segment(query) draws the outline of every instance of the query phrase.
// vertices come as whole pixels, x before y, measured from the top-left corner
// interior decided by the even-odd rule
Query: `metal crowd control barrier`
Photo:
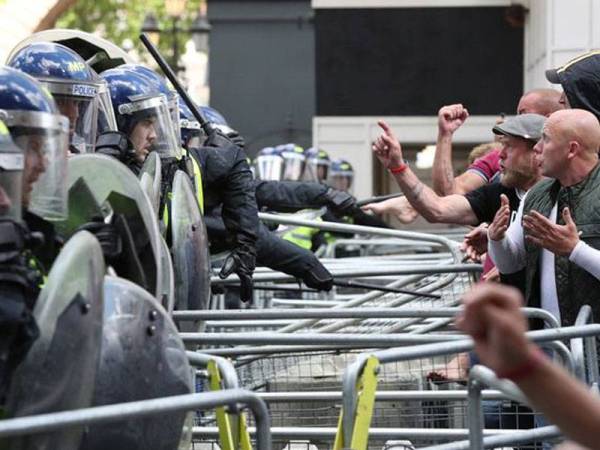
[[[504,393],[510,398],[520,403],[527,404],[527,399],[513,383],[507,380],[498,379],[492,371],[484,366],[476,365],[469,371],[468,398],[468,419],[470,448],[474,450],[480,449],[483,444],[483,440],[484,420],[481,402],[482,398],[481,393],[484,384],[497,389]]]
[[[469,274],[482,271],[480,265],[462,263],[457,243],[444,236],[295,219],[290,217],[261,215],[262,218],[292,225],[381,237],[374,239],[353,239],[348,242],[376,250],[361,258],[320,259],[335,277],[369,278],[368,282],[415,291],[415,295],[336,289],[330,293],[307,293],[289,296],[261,290],[255,298],[256,306],[274,309],[223,311],[174,312],[174,320],[204,320],[212,333],[181,334],[186,342],[199,344],[205,354],[231,357],[237,371],[240,385],[257,391],[270,404],[273,424],[272,437],[286,440],[303,439],[318,447],[335,438],[335,447],[365,448],[368,444],[367,433],[351,435],[348,441],[335,426],[336,418],[344,431],[343,416],[339,410],[340,399],[345,412],[348,395],[330,391],[341,387],[339,375],[359,349],[387,348],[391,345],[411,345],[432,342],[431,346],[438,348],[464,339],[448,326],[459,309],[455,307],[470,284]],[[369,430],[372,439],[411,438],[428,439],[463,439],[469,437],[469,430],[462,423],[467,417],[457,410],[449,414],[458,425],[440,426],[436,417],[447,413],[437,411],[436,401],[463,401],[467,399],[467,391],[427,391],[435,388],[428,379],[429,370],[444,363],[440,357],[419,360],[416,364],[400,364],[377,375],[378,361],[373,359],[359,380],[361,413],[352,417],[358,421],[357,429],[368,430],[371,423],[378,424]],[[254,278],[256,284],[265,287],[295,286],[292,277],[259,268]],[[221,434],[221,426],[211,427],[216,422],[208,416],[194,431],[195,437],[214,438]],[[400,409],[394,401],[406,401],[411,410],[422,409],[421,416],[411,423],[406,419],[391,419]],[[559,325],[547,312],[530,309],[528,315],[545,320],[551,328]],[[572,366],[571,355],[563,343],[552,343],[568,367]],[[482,397],[506,399],[506,395],[499,391],[485,390]],[[513,434],[514,430],[483,430],[485,436]],[[441,301],[425,300],[419,293],[442,293]],[[225,280],[213,278],[216,284],[237,284],[236,277]],[[377,378],[382,379],[377,393]],[[369,350],[376,355],[384,351]],[[414,423],[433,428],[420,428]],[[388,388],[395,389],[390,392],[380,391]]]
[[[299,320],[316,319],[320,320],[333,319],[411,318],[453,318],[462,309],[455,307],[424,309],[400,308],[353,308],[337,309],[331,308],[327,309],[315,308],[291,309],[249,310],[212,310],[174,311],[173,316],[174,320],[214,321],[215,325],[223,321],[233,321],[229,326],[252,326],[256,320],[260,321],[283,320],[290,325]],[[559,324],[556,318],[545,310],[534,308],[522,308],[523,313],[529,318],[543,320],[548,327],[558,328]],[[262,327],[262,321],[257,325]]]
[[[361,354],[354,363],[346,369],[343,382],[343,404],[339,431],[336,438],[339,442],[339,448],[343,448],[355,443],[358,436],[368,434],[369,430],[365,419],[370,416],[369,408],[372,412],[373,405],[369,397],[368,401],[361,401],[358,390],[366,385],[370,389],[370,381],[365,382],[364,378],[376,378],[378,368],[383,364],[427,357],[464,352],[472,349],[474,342],[470,339],[462,339],[458,341],[409,347],[394,348],[366,354]],[[528,337],[536,342],[543,342],[582,337],[592,337],[600,334],[600,324],[587,325],[534,331],[528,333]],[[366,446],[352,448],[359,450],[366,448]],[[357,441],[362,444],[365,440]],[[357,429],[357,424],[361,429]]]
[[[413,335],[409,334],[385,336],[345,335],[317,335],[305,333],[292,335],[277,333],[253,333],[250,338],[245,333],[213,335],[206,333],[201,335],[195,334],[184,334],[183,337],[187,340],[188,336],[193,340],[199,338],[204,342],[214,342],[219,344],[241,342],[245,344],[280,344],[278,348],[271,345],[264,347],[242,347],[248,355],[262,354],[271,356],[278,351],[299,351],[333,349],[339,352],[350,347],[372,347],[376,344],[391,344],[396,337],[410,343],[428,341],[447,341],[451,339],[463,339],[457,335]],[[393,308],[366,308],[364,309],[345,309],[265,310],[223,311],[183,311],[174,313],[175,320],[202,320],[211,319],[217,322],[221,319],[237,318],[239,322],[247,322],[257,318],[272,319],[291,317],[304,320],[322,315],[330,318],[343,319],[355,316],[374,317],[382,316],[399,317],[453,317],[461,308],[445,308],[430,310],[399,309]],[[524,312],[530,317],[542,318],[553,328],[558,325],[553,316],[542,310],[527,308]],[[412,393],[413,398],[428,398],[432,399],[461,398],[440,392],[426,392]],[[244,354],[234,349],[207,349],[208,353],[222,353],[230,356]],[[297,345],[303,342],[337,344],[333,346]],[[319,394],[304,396],[305,400],[319,400]],[[306,436],[310,436],[318,431],[314,429],[305,428]],[[294,397],[286,397],[286,393],[281,393],[279,398],[293,401]],[[561,344],[564,349],[561,353],[570,359],[568,350]],[[294,433],[298,436],[301,432],[298,428]],[[568,359],[565,365],[572,366]],[[400,398],[407,398],[401,394],[398,394]],[[276,398],[278,394],[265,394],[272,395]],[[462,398],[467,397],[464,392]]]
[[[452,274],[467,272],[482,272],[482,266],[478,264],[463,264],[441,265],[426,265],[408,268],[404,267],[400,268],[391,268],[369,269],[360,268],[356,269],[343,269],[330,271],[333,276],[341,278],[358,277],[381,276],[389,275],[393,276],[404,275],[428,275],[445,273]],[[254,275],[253,279],[255,283],[268,282],[284,282],[297,281],[291,276],[283,273],[275,272],[259,272]],[[216,276],[211,277],[211,284],[239,284],[239,280],[236,275],[232,274],[227,279],[223,280]]]
[[[494,448],[500,446],[526,444],[538,439],[547,439],[561,436],[561,431],[555,426],[541,427],[525,431],[518,431],[512,436],[502,436],[484,437],[483,416],[481,406],[482,394],[482,385],[492,386],[497,388],[511,398],[523,404],[527,404],[527,400],[514,384],[510,381],[498,379],[490,369],[477,365],[472,368],[469,377],[469,440],[456,442],[432,447],[425,447],[429,450],[480,450],[486,448]]]
[[[3,420],[0,421],[0,438],[23,435],[27,435],[51,431],[73,426],[97,424],[167,413],[200,409],[208,409],[235,404],[244,404],[252,410],[256,423],[256,430],[257,448],[264,450],[271,450],[270,419],[266,404],[255,393],[240,389],[232,390],[175,396],[89,408]]]
[[[584,382],[591,385],[598,385],[599,374],[597,348],[595,336],[586,338],[576,338],[571,340],[570,344],[573,355],[576,370],[575,372],[577,377]],[[577,326],[593,323],[592,308],[588,305],[583,305],[577,316],[575,324]]]
[[[461,258],[460,250],[457,243],[444,237],[430,234],[404,231],[382,228],[351,225],[332,222],[304,220],[295,218],[288,216],[282,216],[274,214],[259,213],[259,218],[263,221],[286,225],[303,226],[318,229],[323,231],[327,231],[358,234],[366,234],[376,236],[384,236],[403,239],[417,240],[425,242],[436,243],[441,244],[447,248],[455,259],[455,262],[459,262]]]

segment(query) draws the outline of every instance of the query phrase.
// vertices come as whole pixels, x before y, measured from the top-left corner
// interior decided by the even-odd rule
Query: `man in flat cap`
[[[501,205],[501,194],[505,195],[505,201],[513,210],[517,209],[522,195],[541,179],[540,170],[533,151],[534,144],[541,138],[545,117],[537,114],[523,114],[511,118],[493,128],[493,132],[500,136],[501,151],[500,155],[501,175],[497,182],[487,184],[464,195],[456,194],[443,197],[436,194],[433,190],[422,183],[403,160],[401,145],[388,125],[382,121],[378,122],[384,133],[373,143],[373,151],[381,162],[394,177],[410,203],[424,218],[433,223],[449,223],[467,225],[477,225],[483,222],[491,222]]]

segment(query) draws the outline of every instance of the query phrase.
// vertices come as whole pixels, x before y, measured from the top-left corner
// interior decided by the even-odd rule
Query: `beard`
[[[508,188],[516,188],[526,190],[530,184],[531,185],[537,178],[536,174],[528,172],[523,170],[519,170],[509,169],[505,168],[502,174],[500,179],[500,183],[504,186]]]

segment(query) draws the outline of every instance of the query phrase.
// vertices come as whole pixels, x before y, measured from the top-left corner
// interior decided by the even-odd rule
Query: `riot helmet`
[[[21,206],[22,174],[24,167],[24,155],[22,150],[15,145],[4,122],[0,121],[0,217],[8,217],[17,221],[21,220]]]
[[[99,89],[98,96],[99,110],[98,108],[97,136],[106,132],[118,130],[117,124],[111,101],[110,92],[107,84],[105,80],[98,76],[98,79],[101,84]]]
[[[167,98],[145,77],[131,70],[118,67],[101,73],[101,77],[107,82],[110,93],[119,131],[127,135],[134,147],[137,162],[142,164],[149,152],[156,151],[162,158],[181,157],[181,151],[169,110]]]
[[[282,145],[276,147],[284,161],[284,167],[283,180],[288,181],[297,181],[301,180],[304,171],[306,158],[304,155],[304,149],[296,144],[290,143]]]
[[[347,161],[343,159],[335,159],[331,161],[328,184],[335,189],[348,192],[352,186],[354,175],[354,171],[352,165]]]
[[[330,163],[330,159],[328,154],[326,151],[312,147],[305,150],[304,154],[306,158],[306,164],[303,178],[305,181],[320,182],[324,182],[327,180]]]
[[[61,220],[67,217],[67,194],[66,185],[69,124],[68,118],[60,114],[53,99],[44,87],[29,75],[9,67],[1,67],[0,72],[0,119],[6,124],[15,143],[24,152],[24,167],[22,181],[22,204],[32,212],[48,220]]]
[[[284,161],[279,151],[272,147],[267,147],[260,150],[255,160],[256,174],[257,178],[261,180],[278,181],[282,180],[284,169]]]
[[[239,147],[243,149],[245,148],[245,140],[237,131],[230,126],[222,114],[212,107],[206,106],[201,106],[200,108],[205,119],[228,138],[232,142]]]
[[[167,83],[166,79],[161,76],[153,70],[140,64],[126,64],[119,67],[121,68],[131,70],[147,78],[150,82],[158,91],[166,96],[171,119],[175,130],[177,131],[179,125],[179,96],[176,91],[170,88]],[[179,133],[175,133],[177,138],[179,146],[181,146],[181,142],[179,139]]]
[[[201,106],[200,108],[207,122],[209,122],[218,127],[227,127],[230,129],[228,124],[226,120],[222,114],[215,109],[211,107],[207,106]]]
[[[182,99],[179,99],[179,124],[182,146],[187,149],[201,147],[206,136],[200,124],[196,119],[192,112]]]
[[[14,54],[8,63],[9,66],[22,71],[34,77],[52,94],[61,113],[69,119],[70,123],[69,132],[70,150],[74,153],[94,153],[98,124],[98,113],[100,108],[99,93],[104,89],[98,76],[89,66],[82,57],[72,50],[60,44],[49,42],[37,42],[24,47]],[[109,117],[104,117],[104,126],[109,127]],[[106,116],[107,112],[103,110],[103,115]]]

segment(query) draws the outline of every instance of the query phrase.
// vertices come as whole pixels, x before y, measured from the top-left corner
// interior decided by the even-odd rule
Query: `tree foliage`
[[[79,0],[57,20],[56,27],[78,29],[92,33],[99,33],[103,38],[107,39],[121,47],[128,38],[134,44],[134,48],[143,55],[145,51],[138,38],[141,31],[146,14],[152,13],[157,17],[160,28],[165,31],[160,33],[159,49],[166,55],[170,55],[173,42],[173,35],[170,31],[173,21],[165,12],[165,0]],[[203,0],[187,0],[185,12],[178,23],[179,27],[188,29],[199,10]],[[190,38],[190,34],[179,32],[178,37],[179,46],[182,51],[184,43]]]

